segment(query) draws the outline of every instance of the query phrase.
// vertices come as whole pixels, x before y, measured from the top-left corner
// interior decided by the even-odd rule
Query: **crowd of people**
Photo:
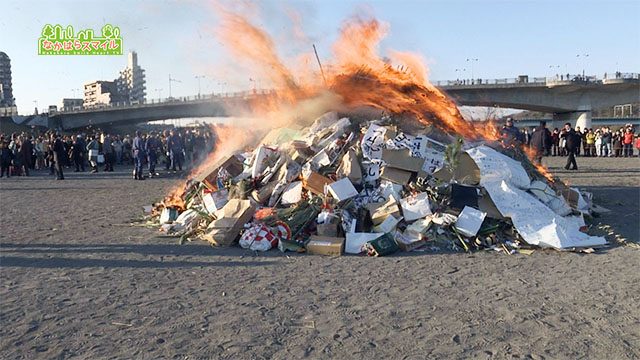
[[[64,134],[50,130],[43,132],[27,132],[8,134],[0,133],[0,177],[21,176],[29,176],[31,171],[43,171],[47,170],[59,180],[63,180],[65,169],[71,169],[75,172],[84,172],[89,167],[92,173],[98,173],[101,166],[105,172],[112,172],[117,165],[135,165],[133,177],[139,180],[146,179],[145,172],[150,177],[160,176],[157,170],[158,163],[168,172],[177,172],[193,166],[205,158],[214,145],[214,135],[206,128],[185,129],[186,128],[144,133],[137,131],[134,137],[129,135],[113,134],[103,131],[82,132],[73,134]]]
[[[566,169],[577,170],[575,156],[594,157],[640,157],[640,134],[637,134],[632,124],[627,124],[614,130],[607,126],[599,128],[580,129],[580,127],[572,128],[571,123],[566,123],[562,129],[555,128],[551,132],[547,127],[545,121],[541,121],[539,126],[534,128],[530,133],[528,129],[520,130],[513,125],[513,120],[509,117],[502,129],[502,136],[503,142],[518,142],[526,144],[535,152],[535,162],[540,163],[543,156],[568,156]]]

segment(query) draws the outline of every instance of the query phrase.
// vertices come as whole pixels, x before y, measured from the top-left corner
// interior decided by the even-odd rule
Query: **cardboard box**
[[[385,166],[381,173],[380,177],[391,182],[403,185],[409,183],[413,174],[412,172],[399,169],[388,166]]]
[[[351,233],[346,233],[345,253],[358,254],[363,251],[363,246],[368,242],[376,239],[383,235],[383,233],[363,233],[355,232]]]
[[[476,187],[461,185],[455,183],[451,185],[451,200],[450,207],[462,210],[465,206],[469,206],[474,208],[478,208],[478,191]]]
[[[344,248],[345,239],[343,238],[336,237],[318,236],[312,235],[306,245],[307,253],[315,255],[341,256],[343,252]]]
[[[399,219],[393,216],[388,216],[383,222],[378,225],[374,226],[373,229],[374,232],[385,233],[391,233],[396,227],[399,222],[400,222],[401,218]]]
[[[401,250],[407,252],[412,251],[425,245],[427,240],[422,234],[414,231],[405,230],[404,232],[396,231],[394,235],[394,239]]]
[[[364,245],[369,256],[376,256],[374,257],[389,255],[394,253],[398,251],[399,249],[398,245],[391,235],[385,233],[384,235],[368,242]]]
[[[319,174],[313,171],[308,178],[304,179],[303,183],[303,187],[307,189],[313,193],[313,194],[320,195],[324,194],[324,189],[325,185],[332,183],[332,180]]]
[[[228,201],[228,189],[224,189],[218,191],[209,193],[205,193],[203,197],[205,207],[209,213],[213,214],[215,212],[223,208]]]
[[[234,155],[231,155],[203,169],[198,175],[194,177],[194,181],[201,182],[205,181],[212,185],[216,184],[217,175],[220,168],[224,168],[232,177],[236,177],[243,172],[244,168],[243,162]]]
[[[336,223],[329,223],[327,224],[317,224],[317,230],[318,236],[333,237],[337,237],[338,233],[338,224]]]
[[[373,224],[378,225],[382,223],[387,217],[392,216],[396,218],[401,218],[400,210],[394,197],[390,195],[390,199],[384,203],[377,203],[367,204],[366,207],[368,210]]]
[[[301,201],[302,197],[302,181],[295,181],[288,185],[286,189],[283,192],[281,200],[281,205],[288,205],[295,204]]]
[[[270,198],[274,189],[278,182],[274,180],[268,183],[264,186],[258,189],[252,190],[251,194],[251,198],[255,200],[257,203],[265,205]]]
[[[303,151],[299,150],[296,150],[291,156],[292,160],[296,162],[301,165],[308,161],[310,157]]]
[[[454,178],[459,184],[468,185],[479,185],[481,176],[480,170],[474,160],[465,151],[458,156],[459,162],[453,174],[448,168],[444,167],[434,172],[433,175],[435,178],[444,182],[448,182]]]
[[[424,164],[425,160],[420,158],[415,157],[411,157],[410,150],[406,149],[402,150],[394,150],[384,149],[382,152],[382,160],[386,161],[386,166],[407,171],[413,172],[417,172],[421,170]]]
[[[468,206],[465,206],[463,210],[459,215],[457,220],[455,224],[455,227],[459,233],[466,237],[475,237],[482,225],[487,213],[481,211]]]
[[[419,194],[405,198],[401,199],[400,203],[402,210],[403,215],[406,221],[408,222],[422,218],[432,213],[430,207],[427,193],[419,193]]]
[[[352,183],[356,184],[360,184],[362,181],[363,175],[361,166],[356,155],[355,151],[349,150],[342,158],[340,165],[337,170],[336,173],[338,177],[345,177],[349,179]]]
[[[348,178],[344,178],[328,185],[328,190],[331,195],[335,199],[339,201],[343,201],[349,199],[358,195],[357,191],[351,182]]]
[[[202,236],[206,240],[217,246],[229,246],[233,244],[237,238],[244,224],[250,221],[256,209],[249,200],[245,200],[231,199],[221,210],[216,213],[217,219],[211,222],[207,228],[207,232]]]

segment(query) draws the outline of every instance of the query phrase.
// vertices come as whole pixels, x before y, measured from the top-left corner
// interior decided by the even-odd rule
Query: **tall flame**
[[[224,8],[218,7],[221,22],[216,34],[223,45],[242,61],[251,65],[252,73],[265,78],[276,91],[276,96],[266,99],[268,106],[257,104],[257,112],[264,114],[264,109],[277,110],[279,106],[286,106],[317,96],[328,89],[341,98],[341,105],[349,109],[365,106],[369,106],[396,114],[409,114],[425,124],[431,124],[447,132],[461,135],[467,138],[497,140],[493,133],[485,133],[482,128],[475,128],[473,124],[464,120],[455,103],[427,80],[427,68],[419,55],[406,52],[390,51],[390,57],[402,64],[396,68],[388,60],[379,54],[379,44],[386,34],[389,26],[374,19],[351,18],[343,24],[338,38],[332,46],[334,59],[324,64],[324,79],[316,72],[312,74],[294,72],[278,54],[274,43],[266,32],[254,25],[244,16]],[[308,65],[309,57],[303,54],[296,59],[304,59]],[[309,66],[298,66],[308,72]]]
[[[310,69],[311,53],[298,54],[293,60],[286,61],[279,56],[275,43],[264,30],[256,26],[244,15],[217,4],[213,6],[220,17],[220,23],[215,33],[220,41],[240,63],[246,65],[249,77],[256,77],[268,82],[267,86],[275,91],[267,96],[256,97],[250,101],[250,112],[259,119],[253,126],[280,127],[298,121],[304,111],[310,114],[308,102],[314,103],[324,111],[343,109],[349,110],[364,106],[371,107],[395,114],[412,116],[423,124],[432,125],[448,133],[476,140],[484,139],[492,141],[499,140],[501,135],[494,123],[475,124],[464,119],[454,102],[428,81],[428,69],[421,55],[390,50],[388,58],[379,55],[379,45],[387,34],[389,26],[375,19],[351,18],[344,22],[339,35],[332,47],[333,58],[323,64],[324,73]],[[216,148],[203,163],[203,166],[217,162],[224,156],[247,145],[246,128],[218,126],[213,128],[216,135]],[[184,186],[174,189],[168,199],[181,199],[185,191]],[[535,166],[548,180],[554,181],[551,175],[543,166]],[[306,38],[297,25],[295,38]],[[525,148],[525,153],[533,160],[533,154]],[[191,175],[201,172],[199,167]]]

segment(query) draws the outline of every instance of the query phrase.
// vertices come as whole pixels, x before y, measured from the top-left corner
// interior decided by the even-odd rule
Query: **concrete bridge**
[[[552,113],[554,126],[569,121],[582,128],[591,126],[591,110],[624,104],[640,102],[640,79],[638,73],[615,73],[613,78],[603,79],[598,79],[594,76],[569,75],[558,78],[534,78],[530,80],[526,75],[515,79],[471,80],[438,82],[434,84],[444,91],[461,105],[498,107],[511,108]]]
[[[606,126],[609,126],[614,128],[626,124],[631,124],[637,127],[640,127],[640,117],[595,117],[591,119],[592,123],[592,128],[598,128]],[[558,124],[554,124],[554,118],[528,118],[526,119],[514,119],[516,126],[520,128],[531,127],[535,127],[539,125],[541,121],[546,121],[547,127],[552,129],[555,127],[561,128],[564,123]]]
[[[226,109],[232,108],[236,109],[250,105],[252,101],[262,97],[268,97],[274,93],[268,91],[244,92],[165,99],[161,101],[154,100],[141,104],[114,104],[74,110],[54,112],[49,114],[48,126],[53,128],[72,129],[91,125],[95,126],[107,124],[112,125],[120,123],[130,124],[150,121],[182,118],[215,117],[224,117],[229,115]]]
[[[638,73],[626,74],[616,73],[615,78],[599,79],[592,76],[586,77],[577,75],[558,78],[530,78],[523,76],[513,79],[478,79],[470,81],[457,81],[436,82],[437,86],[462,105],[512,108],[553,113],[554,126],[569,121],[582,128],[591,126],[591,110],[640,101],[640,78]],[[228,94],[208,95],[148,102],[143,104],[116,104],[94,108],[57,112],[49,114],[49,126],[64,129],[71,129],[92,125],[145,122],[149,121],[193,117],[221,117],[228,116],[226,109],[245,107],[258,98],[271,96],[274,92],[267,90],[254,91]]]

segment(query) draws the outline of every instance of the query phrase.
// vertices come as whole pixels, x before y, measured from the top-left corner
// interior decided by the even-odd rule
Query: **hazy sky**
[[[309,51],[315,42],[321,58],[329,59],[331,44],[344,20],[355,14],[369,14],[390,25],[389,34],[382,44],[381,53],[388,49],[417,52],[427,59],[433,81],[471,76],[471,63],[465,59],[478,58],[472,65],[475,78],[502,78],[520,75],[545,76],[569,72],[602,75],[606,72],[640,72],[640,1],[389,1],[272,1],[260,2],[256,24],[264,26],[273,37],[283,55],[290,55],[297,51]],[[172,84],[172,96],[196,95],[198,91],[197,75],[204,75],[201,92],[245,90],[251,87],[251,70],[227,72],[228,56],[213,34],[218,20],[214,8],[204,1],[122,0],[109,1],[3,0],[0,21],[0,50],[7,53],[12,61],[14,95],[21,114],[32,113],[36,99],[41,110],[50,104],[59,105],[63,97],[80,96],[83,84],[95,80],[113,80],[126,65],[126,56],[37,56],[37,39],[45,24],[73,25],[74,29],[93,28],[97,33],[106,22],[120,27],[125,49],[137,51],[140,65],[146,70],[148,98],[168,97],[169,75],[182,82]],[[287,14],[292,10],[300,14],[304,32],[308,35],[309,44],[290,41],[294,25]]]

